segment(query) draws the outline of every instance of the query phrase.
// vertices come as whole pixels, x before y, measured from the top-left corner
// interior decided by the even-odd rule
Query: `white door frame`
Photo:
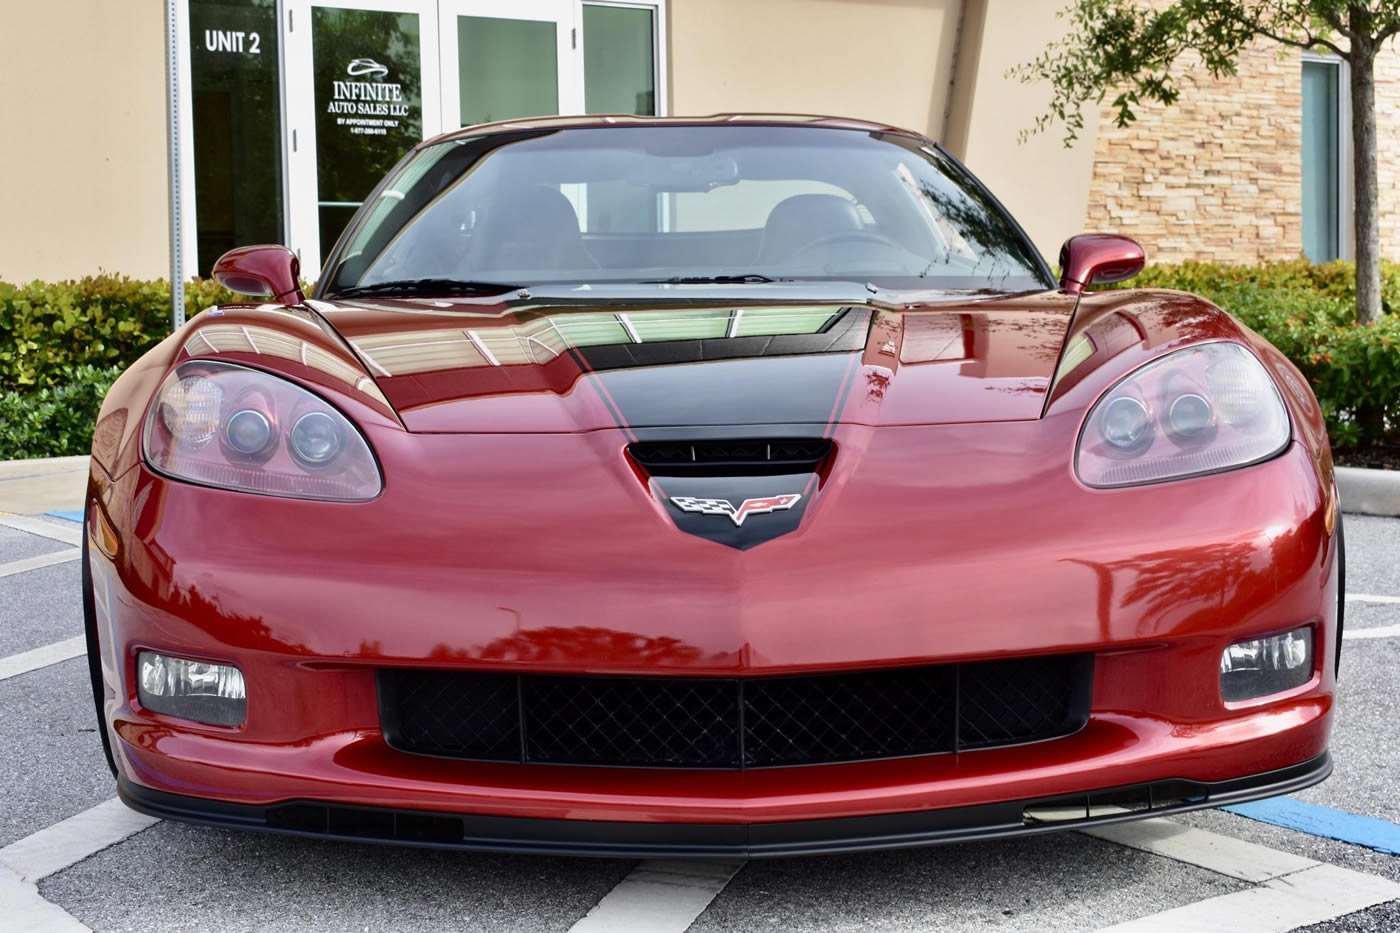
[[[460,128],[460,88],[458,76],[458,41],[456,20],[459,15],[514,20],[551,21],[556,22],[559,115],[583,114],[585,107],[581,23],[581,2],[577,0],[438,0],[441,73],[441,125],[444,130]]]
[[[313,6],[360,10],[411,13],[419,15],[420,47],[421,126],[423,139],[441,132],[441,75],[438,28],[439,21],[437,0],[283,0],[282,41],[285,56],[283,80],[285,125],[283,148],[285,163],[287,228],[288,244],[301,258],[304,278],[313,279],[319,275],[321,253],[317,166],[316,112],[310,12]]]

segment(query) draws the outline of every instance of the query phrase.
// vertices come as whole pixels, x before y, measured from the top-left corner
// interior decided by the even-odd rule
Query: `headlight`
[[[348,419],[324,400],[289,381],[258,371],[219,362],[193,361],[180,365],[162,385],[144,427],[144,454],[149,466],[166,475],[207,485],[269,495],[328,500],[363,500],[375,497],[382,489],[381,475],[367,441]]]
[[[1281,396],[1265,369],[1245,347],[1229,343],[1210,343],[1179,350],[1141,368],[1117,384],[1090,410],[1076,450],[1076,473],[1086,485],[1101,487],[1133,485],[1222,471],[1268,459],[1283,449],[1291,439],[1290,423]]]

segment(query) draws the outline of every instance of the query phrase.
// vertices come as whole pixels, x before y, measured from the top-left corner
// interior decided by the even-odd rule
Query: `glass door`
[[[300,256],[305,277],[314,278],[330,248],[367,195],[403,154],[423,139],[441,131],[441,113],[438,3],[430,0],[284,0],[289,240]]]
[[[578,4],[573,0],[439,0],[442,71],[442,125],[445,130],[474,124],[526,117],[584,113],[583,72]]]

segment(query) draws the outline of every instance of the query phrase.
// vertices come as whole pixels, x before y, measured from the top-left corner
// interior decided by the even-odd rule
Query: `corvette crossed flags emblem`
[[[745,518],[751,515],[768,513],[790,509],[801,499],[801,494],[784,494],[774,496],[748,499],[743,501],[737,508],[728,500],[677,496],[670,497],[671,502],[683,511],[711,515],[723,515],[729,517],[736,526],[742,526]]]

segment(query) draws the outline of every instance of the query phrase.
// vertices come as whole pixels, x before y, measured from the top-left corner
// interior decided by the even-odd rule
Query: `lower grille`
[[[757,678],[572,676],[405,669],[381,669],[378,677],[382,728],[389,745],[407,752],[475,760],[645,767],[752,768],[880,759],[1004,746],[1070,735],[1087,723],[1092,675],[1092,655],[1078,654],[848,673]]]

